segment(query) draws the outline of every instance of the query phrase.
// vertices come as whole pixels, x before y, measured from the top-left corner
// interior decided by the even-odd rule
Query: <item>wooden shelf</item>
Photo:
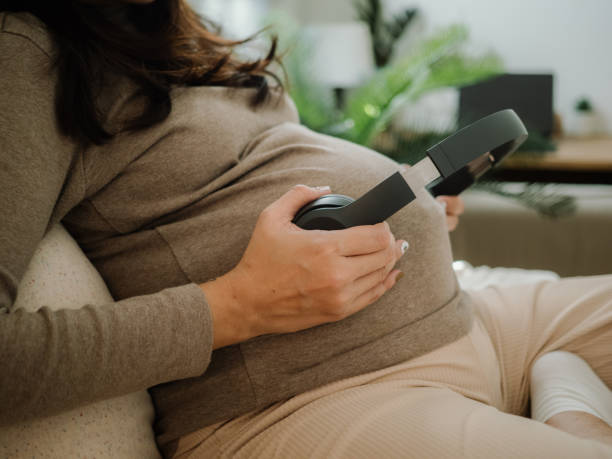
[[[522,152],[511,156],[500,165],[502,169],[522,171],[533,171],[537,170],[546,171],[581,172],[589,172],[612,173],[612,137],[600,137],[598,138],[564,138],[557,141],[557,150],[549,153],[534,153]]]

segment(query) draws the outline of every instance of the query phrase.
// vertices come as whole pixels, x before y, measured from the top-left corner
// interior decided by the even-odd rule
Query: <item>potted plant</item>
[[[575,115],[572,132],[573,134],[582,137],[588,137],[594,135],[597,130],[597,118],[591,102],[588,98],[582,97],[576,101],[574,108],[575,110],[574,117]]]

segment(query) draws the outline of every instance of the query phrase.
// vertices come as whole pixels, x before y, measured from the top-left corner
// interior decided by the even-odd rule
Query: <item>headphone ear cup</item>
[[[329,230],[346,228],[346,225],[341,220],[340,212],[338,210],[354,202],[353,198],[344,195],[334,194],[329,194],[315,200],[302,207],[297,213],[292,222],[303,229],[324,229]]]

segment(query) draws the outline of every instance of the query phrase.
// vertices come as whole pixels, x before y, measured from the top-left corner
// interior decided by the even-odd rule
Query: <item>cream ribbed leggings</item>
[[[612,449],[601,443],[579,438],[522,416],[527,414],[530,366],[540,354],[561,348],[581,356],[608,386],[612,386],[612,275],[541,282],[519,287],[492,288],[472,293],[476,309],[476,320],[470,333],[462,339],[421,357],[375,372],[343,380],[302,394],[259,411],[208,427],[180,439],[177,456],[195,458],[237,457],[276,458],[537,458],[612,458]]]

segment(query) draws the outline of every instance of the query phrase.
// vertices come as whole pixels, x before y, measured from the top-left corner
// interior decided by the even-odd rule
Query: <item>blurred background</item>
[[[373,0],[189,0],[196,11],[220,25],[224,36],[243,39],[269,25],[258,41],[238,51],[251,58],[265,52],[271,34],[278,35],[291,93],[303,123],[314,130],[368,146],[401,162],[414,163],[423,157],[427,148],[469,122],[503,108],[513,108],[525,122],[530,137],[521,149],[463,195],[468,208],[460,226],[451,236],[456,257],[476,264],[551,269],[565,276],[612,272],[612,65],[606,48],[612,41],[612,30],[608,23],[612,13],[612,1],[603,0]]]

